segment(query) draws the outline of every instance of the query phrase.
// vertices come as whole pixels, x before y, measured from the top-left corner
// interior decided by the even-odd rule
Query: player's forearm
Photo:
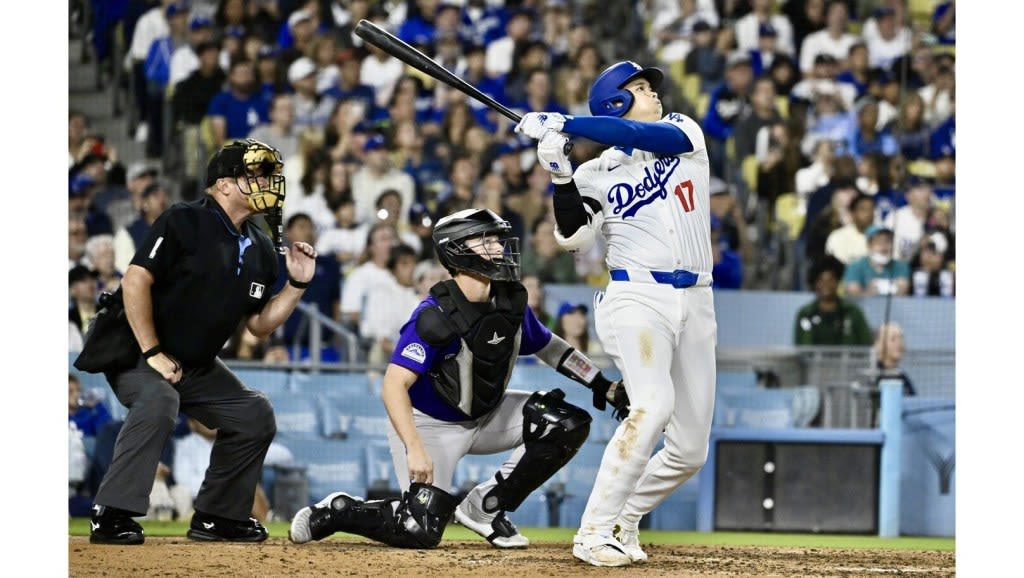
[[[587,225],[590,219],[584,205],[584,201],[578,190],[574,181],[570,180],[567,184],[554,184],[553,209],[556,223],[561,234],[565,237],[570,237],[582,227]]]
[[[284,286],[278,294],[271,298],[262,311],[250,317],[246,327],[256,336],[261,339],[269,335],[290,317],[301,298],[303,291],[286,282]]]
[[[659,154],[680,154],[694,150],[692,143],[683,131],[671,124],[660,122],[642,122],[612,117],[604,116],[600,117],[567,117],[564,124],[563,132],[583,137],[607,146],[630,147]]]
[[[389,365],[382,383],[381,392],[381,397],[390,421],[397,434],[407,449],[414,446],[422,446],[422,440],[419,435],[414,422],[412,405],[408,390],[416,376],[410,371],[396,365]]]

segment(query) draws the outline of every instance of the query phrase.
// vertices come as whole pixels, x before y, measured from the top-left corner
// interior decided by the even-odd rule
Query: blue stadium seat
[[[352,495],[365,498],[367,489],[364,448],[360,445],[339,440],[329,440],[321,438],[294,437],[280,433],[275,440],[290,449],[294,456],[296,465],[305,465],[309,487],[309,505],[316,503],[332,492],[343,491]]]
[[[368,494],[375,498],[382,498],[386,495],[397,497],[401,495],[400,485],[397,479],[389,446],[387,442],[372,442],[365,444],[364,449],[366,463],[365,468],[367,479]]]
[[[702,471],[698,473],[688,480],[653,510],[648,516],[649,528],[653,530],[696,531],[696,509],[699,481]]]
[[[268,395],[284,393],[288,391],[289,377],[289,372],[283,369],[268,369],[244,367],[242,368],[232,368],[231,370],[241,382],[249,388],[261,391]]]
[[[470,454],[463,457],[456,466],[453,478],[454,493],[470,490],[478,484],[494,476],[512,452],[508,451],[495,454],[481,455]]]
[[[366,392],[362,394],[340,395],[318,395],[318,402],[322,425],[322,435],[329,438],[368,441],[386,441],[389,419],[383,404],[379,397]]]
[[[716,375],[716,386],[719,388],[752,388],[757,386],[757,373],[752,371],[719,371]]]
[[[817,414],[820,406],[820,393],[815,386],[801,386],[773,389],[756,388],[749,390],[722,390],[717,392],[713,424],[717,427],[744,427],[769,428],[807,427]]]
[[[563,527],[574,527],[578,525],[597,476],[602,456],[606,445],[587,441],[573,458],[560,470],[553,475],[546,485],[562,484],[564,489],[564,498],[559,508],[559,515],[558,526]]]
[[[365,372],[312,372],[294,371],[290,377],[290,387],[293,391],[340,396],[349,395],[371,395],[372,391],[369,379]]]
[[[315,438],[320,437],[322,428],[319,417],[320,413],[317,397],[313,395],[293,392],[284,393],[267,394],[274,411],[278,433],[295,438]]]

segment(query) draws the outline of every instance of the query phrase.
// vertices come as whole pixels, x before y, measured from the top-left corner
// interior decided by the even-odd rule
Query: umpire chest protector
[[[416,329],[420,336],[432,346],[441,348],[458,339],[462,342],[458,353],[435,364],[428,373],[433,380],[435,391],[447,403],[474,419],[481,417],[496,407],[502,398],[518,355],[527,300],[527,291],[520,283],[492,281],[492,299],[490,303],[470,303],[452,279],[435,285],[430,292],[438,303],[437,307],[426,308],[418,316]]]

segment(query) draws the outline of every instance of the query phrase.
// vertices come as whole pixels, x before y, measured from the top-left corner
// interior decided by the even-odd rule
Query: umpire
[[[112,464],[99,487],[93,508],[90,542],[101,544],[143,544],[143,528],[131,518],[145,514],[161,451],[172,431],[179,410],[218,432],[187,536],[192,539],[210,541],[262,542],[269,536],[264,526],[249,516],[263,461],[277,430],[273,410],[265,395],[244,386],[216,355],[241,322],[258,338],[268,335],[289,318],[314,272],[316,253],[311,245],[296,242],[286,249],[281,246],[280,217],[285,195],[282,157],[276,149],[253,139],[232,142],[214,154],[208,164],[206,197],[172,206],[155,221],[145,242],[138,249],[125,274],[119,292],[107,301],[105,315],[98,315],[75,366],[88,371],[103,371],[120,401],[129,409],[115,446]],[[275,297],[269,294],[280,272],[276,252],[284,253],[289,281]],[[262,212],[274,232],[274,240],[249,218]]]

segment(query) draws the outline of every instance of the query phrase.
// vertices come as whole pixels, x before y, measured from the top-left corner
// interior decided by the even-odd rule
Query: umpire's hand
[[[315,272],[315,260],[318,254],[310,244],[303,242],[295,242],[290,246],[285,254],[286,260],[286,266],[290,277],[296,281],[304,283],[311,280]]]

